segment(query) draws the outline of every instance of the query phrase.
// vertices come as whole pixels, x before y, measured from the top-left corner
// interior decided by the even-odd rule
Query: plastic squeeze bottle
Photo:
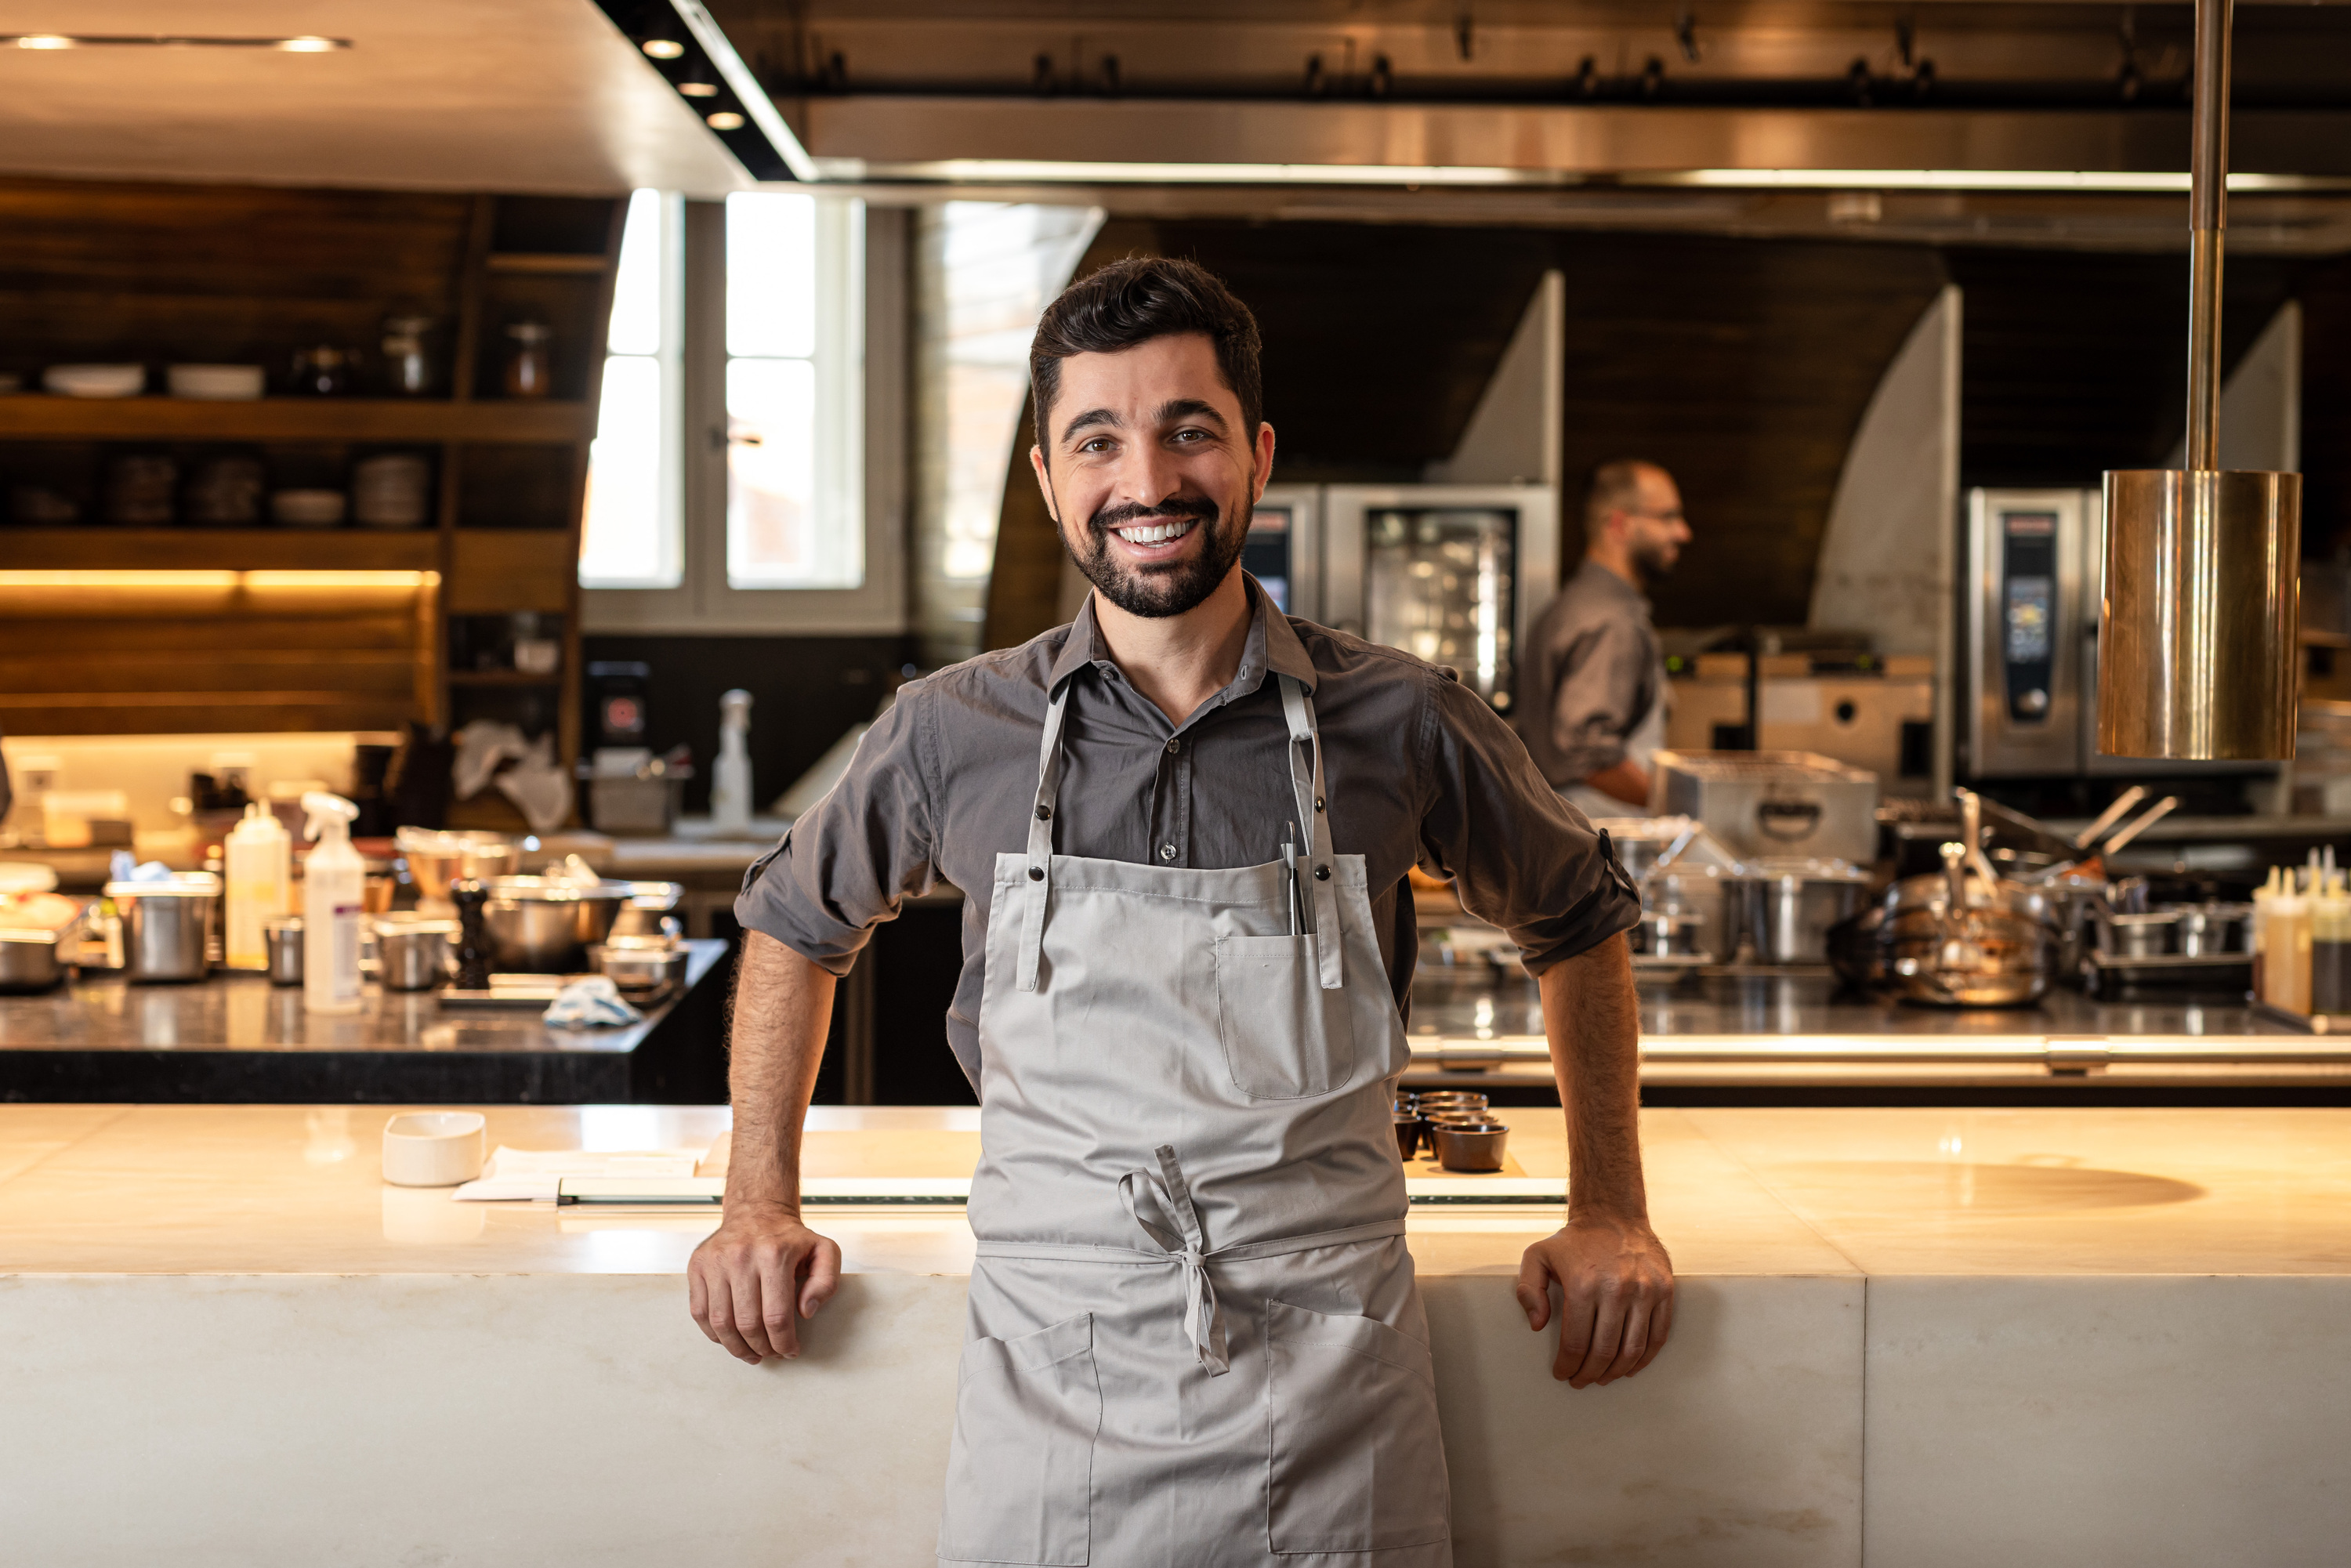
[[[2323,890],[2311,902],[2312,956],[2311,962],[2312,1009],[2314,1014],[2337,1014],[2351,1012],[2351,896],[2346,896],[2344,875],[2322,868]]]
[[[721,715],[720,748],[714,767],[711,808],[713,830],[720,834],[748,835],[752,812],[752,773],[747,747],[752,694],[737,688],[725,693],[720,699]]]
[[[2272,865],[2264,884],[2254,890],[2252,897],[2252,910],[2249,944],[2252,959],[2252,998],[2258,1002],[2272,1002],[2266,962],[2266,953],[2271,939],[2274,902],[2280,892],[2281,868]]]
[[[2271,901],[2272,919],[2264,956],[2270,1002],[2278,1008],[2306,1016],[2311,1012],[2311,967],[2312,933],[2309,898],[2305,896],[2294,871],[2286,871],[2285,890]]]
[[[263,924],[268,917],[287,913],[290,881],[290,838],[277,818],[259,803],[252,803],[224,843],[225,883],[225,964],[231,968],[259,969],[267,966]]]
[[[307,819],[305,837],[317,842],[306,861],[304,883],[304,1003],[307,1012],[346,1015],[360,1010],[361,1000],[359,958],[365,864],[350,841],[349,830],[359,810],[350,801],[331,793],[314,791],[304,794],[302,803]]]

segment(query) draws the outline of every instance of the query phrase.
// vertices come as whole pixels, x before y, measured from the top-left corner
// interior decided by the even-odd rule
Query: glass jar
[[[384,322],[381,346],[386,389],[395,396],[428,396],[437,378],[437,367],[433,363],[426,340],[433,325],[432,318],[404,314],[390,317]]]
[[[538,399],[550,395],[551,366],[549,344],[551,330],[544,322],[523,320],[511,323],[505,329],[510,343],[505,366],[504,389],[508,398]]]

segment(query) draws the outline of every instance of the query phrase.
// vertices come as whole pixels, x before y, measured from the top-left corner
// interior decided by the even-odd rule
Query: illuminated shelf
[[[584,441],[591,435],[592,410],[583,402],[406,400],[349,398],[269,398],[240,402],[150,397],[112,400],[23,394],[0,396],[0,440],[108,440],[123,439],[376,442],[462,442],[478,444],[555,444]]]
[[[188,528],[137,528],[92,525],[47,528],[0,528],[0,570],[433,570],[440,566],[440,537],[432,529],[376,530],[354,528],[211,529]]]

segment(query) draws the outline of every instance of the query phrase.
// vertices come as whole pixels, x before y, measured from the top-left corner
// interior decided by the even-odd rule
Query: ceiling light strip
[[[963,159],[899,163],[823,158],[813,162],[816,174],[830,181],[962,184],[1253,184],[1346,186],[1437,186],[1453,188],[1656,188],[2069,192],[2098,193],[2166,193],[2189,190],[2188,172],[2005,170],[1900,170],[1713,169],[1620,172],[1587,172],[1491,167],[1282,163],[1208,163]],[[2231,193],[2260,193],[2351,190],[2351,178],[2232,172],[2228,179]]]
[[[815,182],[819,177],[815,163],[775,107],[765,88],[734,47],[716,21],[697,0],[670,0],[674,7],[754,125],[772,146],[798,182]]]
[[[0,46],[39,51],[57,51],[85,48],[222,48],[263,50],[295,53],[326,53],[351,49],[351,39],[317,36],[260,37],[28,33],[0,36]]]

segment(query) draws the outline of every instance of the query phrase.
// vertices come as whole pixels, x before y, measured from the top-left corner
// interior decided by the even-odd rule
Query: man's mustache
[[[1221,514],[1217,504],[1206,498],[1177,496],[1149,506],[1131,503],[1103,507],[1092,516],[1091,527],[1099,533],[1126,526],[1142,518],[1156,517],[1193,517],[1213,525]]]

